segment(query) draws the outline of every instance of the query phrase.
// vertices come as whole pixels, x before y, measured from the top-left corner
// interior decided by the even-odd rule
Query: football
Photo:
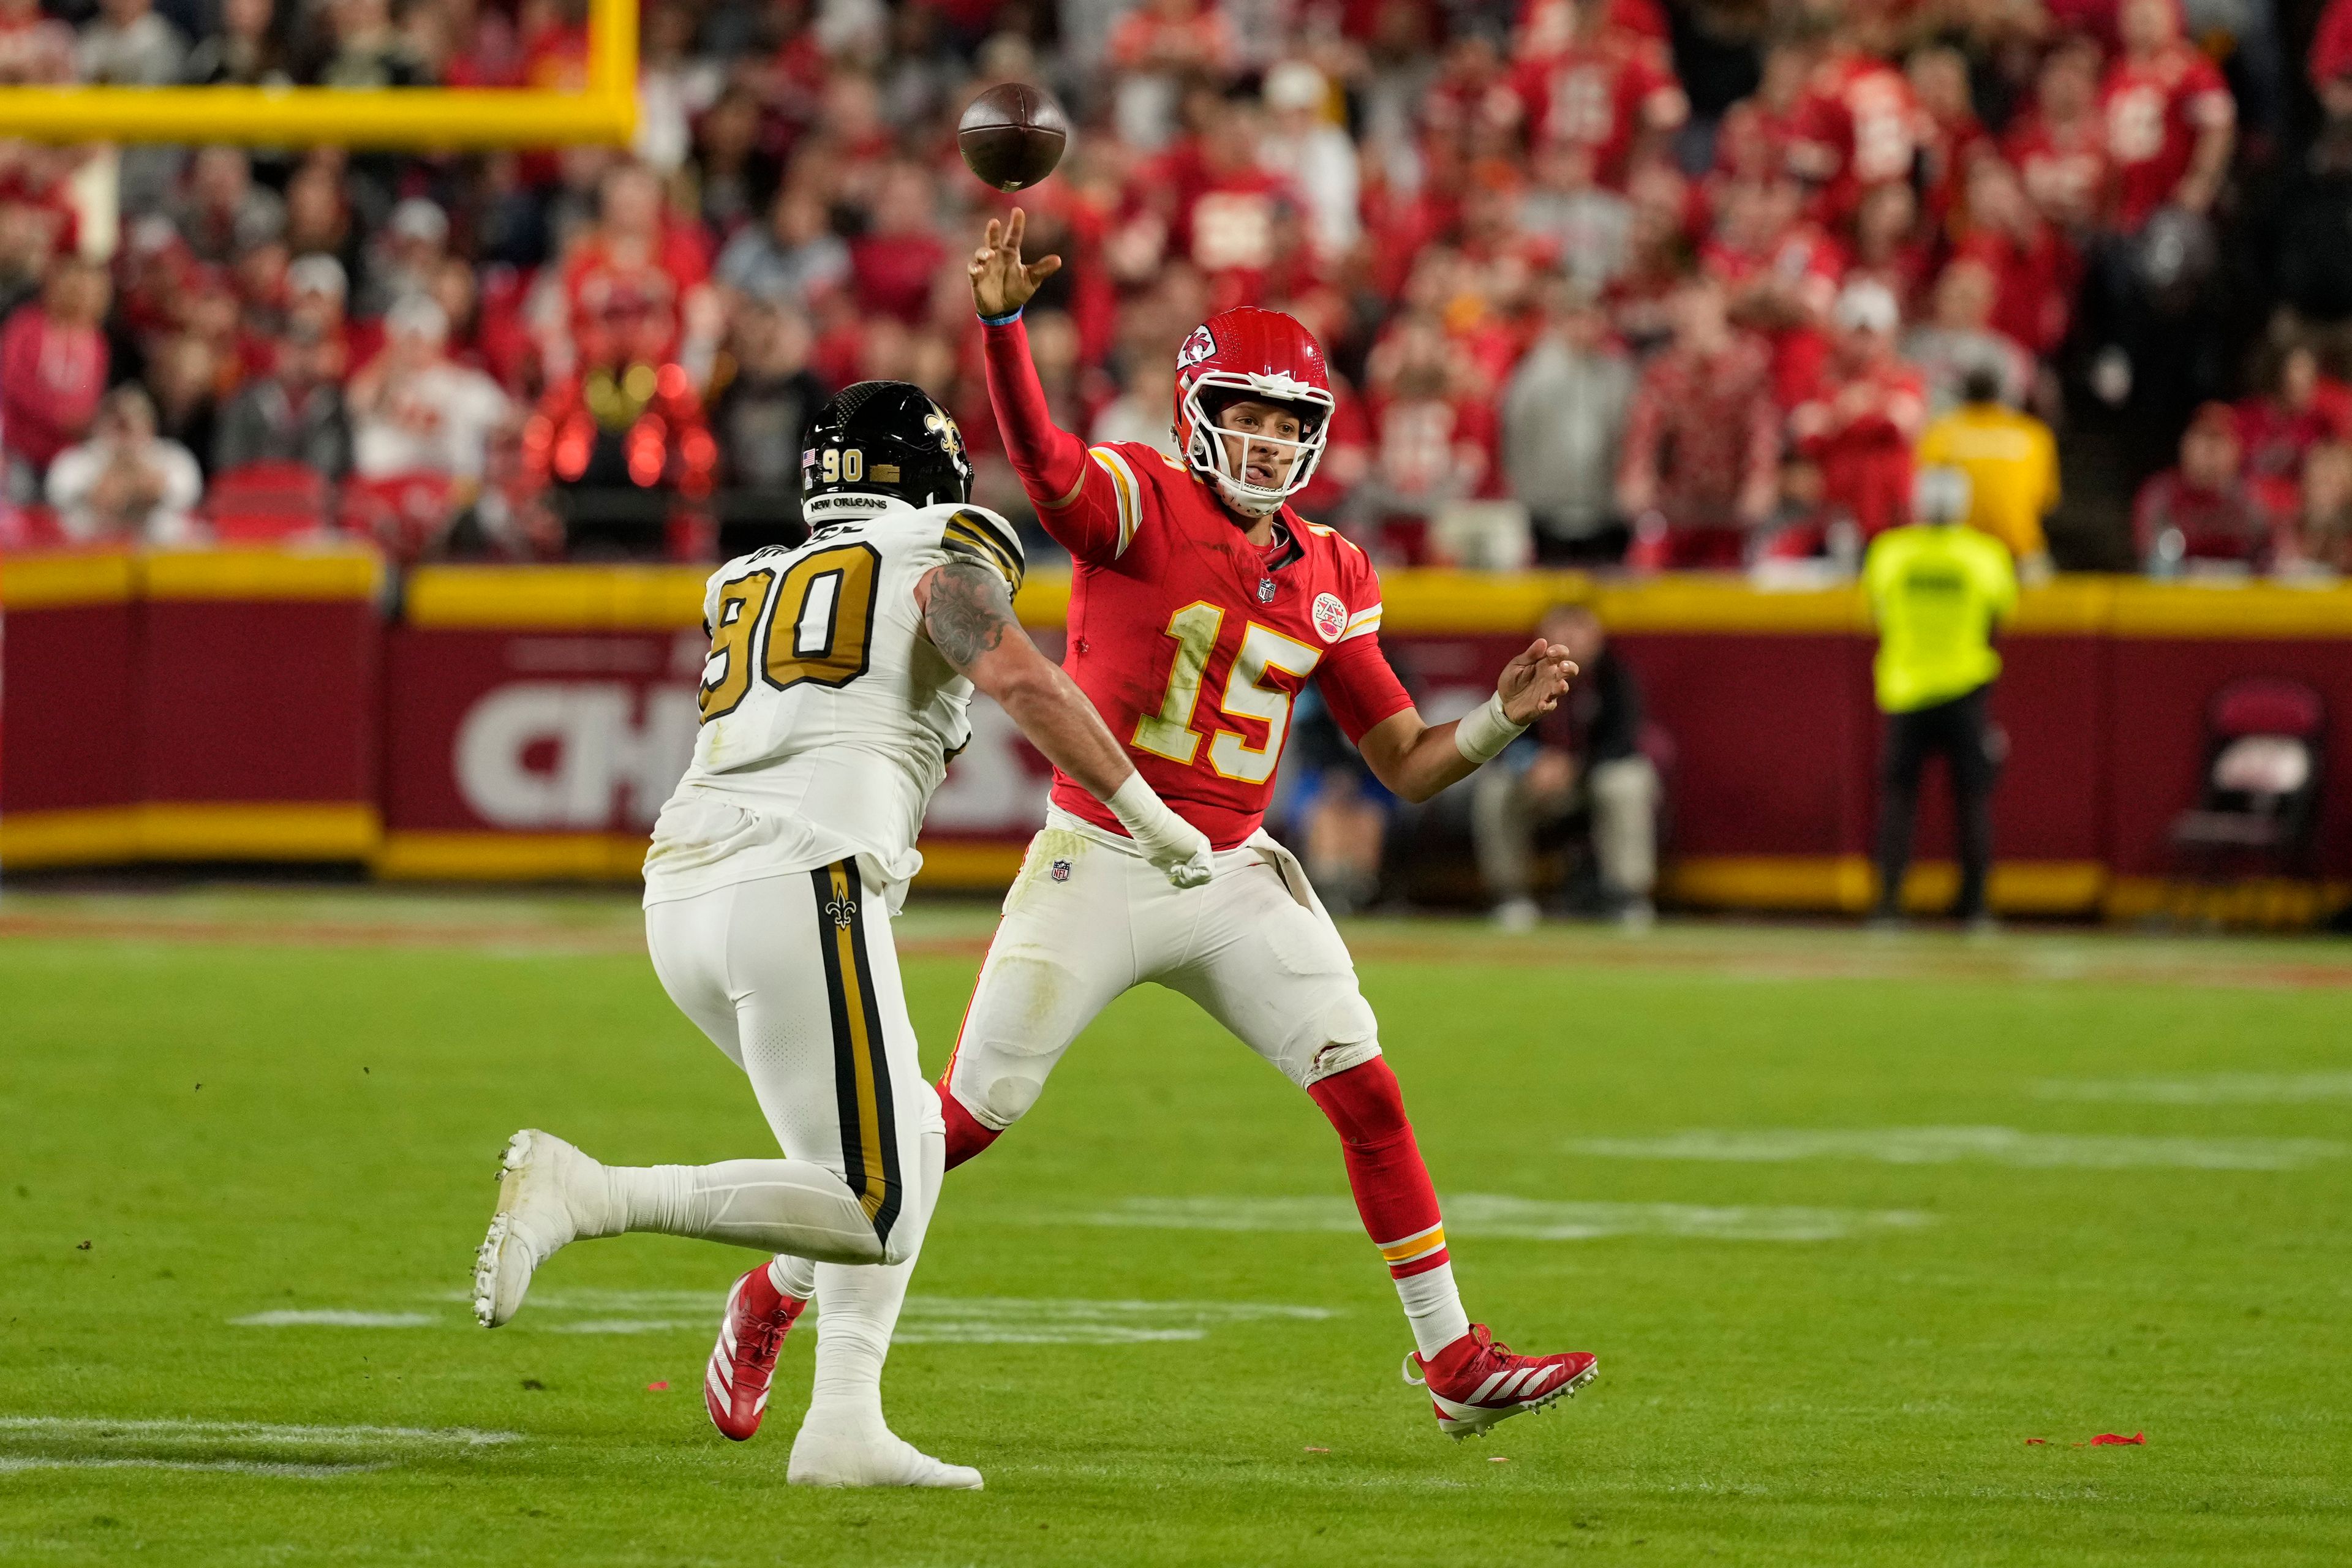
[[[1010,81],[992,87],[975,97],[964,110],[959,125],[959,145],[966,164],[979,179],[1000,191],[1012,192],[1025,189],[1045,179],[1056,166],[1068,142],[1068,121],[1060,105],[1042,89]]]

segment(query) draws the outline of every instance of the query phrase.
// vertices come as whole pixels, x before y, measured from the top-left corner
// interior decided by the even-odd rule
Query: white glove
[[[1212,847],[1206,836],[1167,806],[1139,772],[1130,775],[1105,802],[1150,863],[1179,889],[1196,888],[1208,882],[1213,876]]]

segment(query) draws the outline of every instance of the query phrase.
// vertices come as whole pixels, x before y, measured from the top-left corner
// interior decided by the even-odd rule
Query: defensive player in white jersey
[[[535,1270],[568,1242],[635,1230],[696,1237],[774,1253],[730,1290],[704,1389],[711,1419],[730,1438],[749,1438],[764,1413],[777,1346],[811,1295],[822,1300],[814,1387],[787,1470],[796,1484],[981,1487],[978,1471],[933,1460],[890,1434],[880,1409],[880,1369],[944,1170],[940,1103],[921,1073],[888,924],[921,860],[913,845],[928,802],[971,733],[967,709],[975,687],[997,700],[1035,745],[1114,812],[1171,883],[1195,887],[1212,875],[1208,839],[1160,802],[1071,679],[1031,644],[1010,608],[1024,569],[1019,537],[1001,516],[966,504],[971,472],[954,421],[916,386],[874,381],[847,387],[819,414],[803,462],[808,542],[732,560],[710,577],[703,607],[711,639],[694,760],[660,815],[646,865],[647,945],[670,997],[746,1074],[785,1156],[697,1166],[607,1167],[545,1131],[518,1131],[505,1153],[498,1207],[476,1262],[475,1310],[488,1327],[517,1312]]]

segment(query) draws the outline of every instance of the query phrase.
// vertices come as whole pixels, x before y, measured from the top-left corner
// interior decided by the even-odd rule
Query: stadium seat
[[[2305,874],[2315,837],[2324,778],[2326,706],[2318,692],[2298,681],[2254,677],[2233,682],[2216,693],[2208,710],[2205,759],[2198,804],[2175,818],[2170,837],[2190,883],[2206,888],[2250,874],[2286,879]]]
[[[373,538],[394,559],[404,562],[415,561],[438,542],[453,517],[453,483],[446,474],[419,470],[369,479],[353,477],[344,484],[341,516],[343,529],[352,534]]]
[[[293,461],[266,460],[246,464],[215,477],[205,508],[215,537],[222,542],[268,543],[319,531],[330,526],[330,487],[324,476],[308,465]]]
[[[29,504],[21,506],[0,506],[0,552],[26,552],[66,548],[72,542],[64,532],[53,510],[46,505]]]

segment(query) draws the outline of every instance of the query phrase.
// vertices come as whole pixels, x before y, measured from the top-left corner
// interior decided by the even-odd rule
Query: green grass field
[[[766,1434],[736,1447],[709,1429],[697,1391],[721,1292],[750,1255],[645,1236],[582,1245],[553,1260],[511,1328],[475,1329],[462,1298],[505,1135],[537,1123],[615,1162],[698,1161],[772,1148],[742,1082],[662,996],[625,900],[235,891],[148,897],[9,893],[0,909],[0,1554],[9,1563],[2345,1563],[2352,1552],[2352,951],[2340,943],[2166,942],[2088,932],[1959,939],[1737,926],[1667,927],[1639,942],[1586,929],[1503,939],[1471,924],[1365,922],[1349,930],[1441,1192],[1468,1306],[1520,1349],[1594,1349],[1602,1376],[1578,1400],[1456,1446],[1397,1374],[1408,1340],[1383,1272],[1353,1222],[1331,1133],[1297,1093],[1169,993],[1131,994],[1079,1043],[1031,1118],[948,1184],[885,1389],[897,1428],[934,1453],[985,1469],[983,1494],[809,1493],[782,1484],[814,1336],[789,1342]],[[914,1014],[934,1067],[950,1044],[989,911],[919,904],[901,925]]]

